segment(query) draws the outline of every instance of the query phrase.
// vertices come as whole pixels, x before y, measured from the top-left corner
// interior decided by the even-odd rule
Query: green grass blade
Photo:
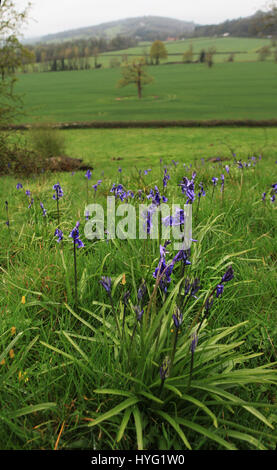
[[[157,411],[155,412],[159,415],[169,423],[173,428],[179,436],[185,445],[189,450],[193,450],[192,449],[186,437],[176,419],[172,417],[166,413],[162,411]]]
[[[138,450],[143,450],[143,435],[142,424],[141,415],[139,410],[137,406],[135,406],[132,412],[133,412],[134,419],[135,423],[137,439]]]
[[[89,423],[88,426],[91,427],[95,426],[104,421],[108,420],[114,416],[118,415],[119,414],[124,410],[129,407],[139,402],[139,399],[134,397],[135,398],[129,398],[112,409],[97,418],[92,422]]]

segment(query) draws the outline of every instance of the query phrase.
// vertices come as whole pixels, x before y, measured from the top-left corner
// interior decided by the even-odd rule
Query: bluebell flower
[[[88,169],[85,175],[85,177],[89,180],[90,180],[92,175],[90,170]]]
[[[30,190],[26,190],[26,192],[25,192],[27,196],[30,196],[31,194]]]
[[[41,202],[40,201],[40,206],[43,212],[43,215],[45,218],[47,211],[44,207],[43,203]]]
[[[218,178],[217,177],[213,177],[212,180],[213,185],[216,186],[217,182],[218,182]]]
[[[164,190],[167,186],[169,180],[170,178],[170,174],[169,176],[168,172],[166,167],[164,170],[163,185]]]
[[[17,183],[16,188],[17,190],[18,188],[18,190],[23,188],[23,185],[21,183]]]
[[[80,248],[84,247],[84,243],[80,240],[79,229],[80,222],[78,221],[76,224],[76,225],[70,233],[69,237],[73,239],[73,243],[78,247],[76,248]]]
[[[100,283],[109,294],[111,293],[111,278],[109,277],[103,276],[101,280],[99,281]]]
[[[168,378],[169,377],[170,365],[171,362],[169,356],[166,356],[161,366],[159,371],[160,373],[161,380],[164,382],[166,378]]]
[[[53,186],[53,190],[55,190],[55,194],[53,195],[53,199],[58,201],[62,198],[64,194],[62,189],[59,183],[58,183]]]
[[[178,330],[180,328],[183,321],[183,315],[178,307],[177,306],[175,312],[172,316],[174,323],[176,329]]]
[[[222,284],[218,284],[217,287],[216,296],[217,298],[221,296],[222,296],[224,288],[224,285]]]
[[[231,281],[234,277],[234,272],[232,266],[230,266],[227,270],[225,274],[223,276],[221,280],[221,283],[227,282]]]
[[[136,317],[138,322],[141,322],[144,312],[145,311],[138,306],[136,306],[135,305],[134,310],[136,314]]]
[[[55,232],[55,234],[54,235],[58,238],[57,241],[59,244],[63,239],[63,233],[60,229],[56,229]]]
[[[195,199],[195,195],[194,178],[191,179],[193,180],[190,180],[186,177],[184,177],[182,182],[178,185],[181,186],[182,192],[184,194],[186,194],[187,198],[186,204],[191,204],[193,203]]]
[[[196,333],[195,332],[192,336],[190,348],[192,354],[194,354],[195,351],[198,343],[198,338]]]

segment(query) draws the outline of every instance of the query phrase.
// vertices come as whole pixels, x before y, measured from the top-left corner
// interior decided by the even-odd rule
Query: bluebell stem
[[[74,278],[75,284],[74,282],[75,288],[75,304],[77,304],[77,299],[78,301],[77,294],[77,266],[76,247],[80,248],[84,247],[84,243],[81,240],[79,234],[79,227],[80,223],[78,222],[77,221],[76,225],[70,233],[69,237],[72,238],[73,243],[74,263]]]
[[[88,169],[85,175],[86,180],[87,178],[86,189],[86,200],[88,206],[89,194],[89,185],[88,183],[91,178],[92,175],[90,170]]]
[[[161,380],[161,386],[160,384],[159,394],[161,393],[166,379],[167,378],[169,377],[170,371],[171,360],[170,360],[169,356],[166,356],[161,366],[159,371]]]
[[[53,190],[55,190],[55,192],[53,196],[53,199],[56,200],[57,204],[57,209],[58,221],[58,225],[60,225],[60,216],[59,205],[59,201],[63,196],[64,194],[62,189],[59,183],[58,183],[53,186]]]
[[[177,345],[177,343],[179,331],[183,321],[183,315],[178,307],[176,305],[175,312],[172,316],[175,328],[175,333],[174,338],[172,351],[171,358],[171,363],[173,366]]]
[[[189,375],[189,379],[188,388],[190,388],[191,381],[192,377],[194,361],[194,354],[197,346],[198,340],[197,334],[195,331],[192,336],[190,347],[191,355],[190,371]]]

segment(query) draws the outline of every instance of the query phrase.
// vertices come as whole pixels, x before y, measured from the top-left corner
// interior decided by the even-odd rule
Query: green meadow
[[[154,77],[155,81],[143,89],[143,98],[139,101],[135,86],[131,85],[119,90],[116,86],[121,74],[119,69],[105,69],[85,71],[20,74],[17,86],[18,92],[24,94],[24,106],[26,115],[21,118],[21,122],[35,122],[39,121],[60,122],[85,121],[187,120],[224,119],[267,119],[276,118],[276,110],[277,68],[274,62],[255,62],[253,63],[228,63],[217,64],[210,70],[206,65],[198,64],[163,66],[153,66],[148,68],[149,73]]]

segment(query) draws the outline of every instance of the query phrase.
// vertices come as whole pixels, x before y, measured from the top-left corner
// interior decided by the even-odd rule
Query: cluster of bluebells
[[[114,183],[110,191],[111,192],[113,193],[116,199],[120,199],[122,202],[127,199],[131,197],[132,198],[134,198],[134,193],[131,191],[130,190],[126,191],[121,183],[117,185]]]
[[[171,241],[166,241],[164,246],[160,246],[160,259],[158,265],[153,274],[154,279],[159,279],[159,285],[162,290],[167,294],[168,286],[171,282],[171,277],[175,264],[179,262],[182,262],[184,266],[190,265],[191,263],[189,260],[189,254],[187,250],[180,250],[169,264],[166,263],[166,256],[167,252],[166,249],[170,242]]]
[[[153,216],[157,209],[161,204],[161,203],[165,203],[169,200],[166,197],[161,195],[159,190],[157,186],[155,186],[155,190],[151,189],[149,195],[148,194],[146,199],[151,200],[151,204],[147,209],[142,215],[143,219],[144,218],[145,222],[143,227],[148,235],[151,231],[153,224],[152,222]]]

